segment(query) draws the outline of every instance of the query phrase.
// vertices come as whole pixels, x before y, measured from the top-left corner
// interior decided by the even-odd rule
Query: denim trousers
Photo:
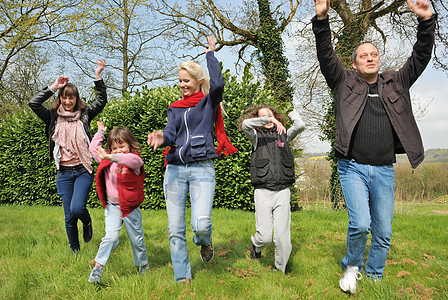
[[[164,180],[164,189],[168,219],[168,227],[171,256],[174,272],[174,277],[177,282],[187,279],[191,280],[191,267],[187,247],[185,214],[187,197],[188,193],[190,194],[191,210],[191,224],[194,235],[193,240],[194,244],[208,246],[211,242],[211,235],[212,231],[211,216],[215,187],[215,172],[213,160],[209,159],[180,165],[167,164]]]
[[[359,164],[355,160],[339,159],[338,164],[338,169],[341,186],[348,212],[349,220],[347,238],[347,254],[342,260],[342,268],[344,269],[348,266],[357,266],[360,272],[363,266],[363,258],[369,231],[371,234],[371,243],[365,267],[365,272],[369,278],[382,278],[386,260],[391,244],[392,227],[394,204],[394,169],[393,165],[377,165]]]
[[[86,205],[89,195],[94,177],[94,175],[89,173],[82,165],[77,165],[79,166],[62,168],[57,171],[57,175],[56,182],[58,193],[62,199],[65,217],[65,225],[70,247],[74,252],[80,249],[77,223],[79,219],[84,225],[88,225],[91,221],[90,215],[86,207]]]
[[[146,265],[148,262],[146,247],[144,240],[144,235],[142,223],[142,213],[139,207],[135,209],[125,217],[123,219],[121,210],[118,204],[107,203],[105,210],[105,227],[106,235],[103,237],[96,256],[95,261],[103,266],[106,265],[112,251],[116,248],[119,243],[119,234],[123,224],[124,223],[132,248],[134,260],[134,264],[139,267]]]
[[[290,230],[291,219],[290,204],[290,189],[288,187],[280,191],[276,191],[260,188],[255,189],[254,194],[255,210],[256,228],[256,232],[251,238],[252,243],[256,247],[255,251],[259,252],[268,246],[273,240],[275,245],[275,260],[274,264],[276,268],[284,273],[288,261],[292,250]]]

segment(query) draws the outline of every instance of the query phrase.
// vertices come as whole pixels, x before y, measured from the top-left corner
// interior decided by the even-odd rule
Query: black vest
[[[286,134],[279,135],[275,127],[271,130],[269,130],[264,128],[257,130],[257,146],[256,150],[252,152],[251,159],[251,181],[255,188],[264,188],[276,191],[284,189],[295,182],[294,167],[294,159],[289,147]]]

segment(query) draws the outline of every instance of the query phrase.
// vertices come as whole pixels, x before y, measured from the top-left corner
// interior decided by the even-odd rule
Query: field
[[[400,158],[404,162],[395,165],[395,202],[402,202],[424,203],[428,202],[437,203],[448,203],[448,162],[437,162],[423,163],[417,169],[412,170],[409,163]],[[328,181],[331,172],[329,162],[323,157],[318,158],[302,159],[296,163],[302,175],[298,177],[299,197],[299,201],[303,204],[321,202],[328,203],[330,200],[330,189]]]
[[[373,299],[445,299],[448,294],[448,204],[397,202],[393,227],[392,246],[387,262],[384,278],[380,283],[363,278],[358,285],[358,291],[353,297],[341,292],[337,282],[341,274],[340,261],[345,251],[346,228],[348,219],[345,211],[332,211],[328,203],[307,203],[303,207],[303,211],[293,213],[291,226],[293,249],[286,275],[273,269],[273,245],[269,246],[260,260],[249,260],[250,235],[254,232],[254,213],[235,210],[215,209],[212,214],[213,228],[213,238],[216,254],[211,262],[203,263],[199,256],[199,249],[191,243],[191,229],[188,227],[189,253],[192,265],[193,281],[189,285],[175,284],[170,259],[166,215],[166,211],[143,211],[143,223],[151,270],[141,277],[134,266],[129,241],[123,228],[120,237],[120,243],[106,266],[100,287],[87,281],[95,255],[104,232],[103,209],[91,209],[94,228],[94,238],[89,244],[82,244],[81,251],[76,255],[69,250],[65,232],[62,207],[16,206],[0,206],[0,299],[166,299],[170,298],[193,299],[342,299],[348,298]]]
[[[250,237],[255,231],[254,213],[237,210],[214,209],[212,215],[215,256],[211,262],[203,263],[199,256],[199,247],[193,246],[191,228],[187,227],[188,246],[194,280],[188,285],[174,283],[168,240],[166,211],[143,211],[143,221],[150,268],[146,274],[140,276],[133,264],[132,253],[125,229],[121,231],[119,244],[105,267],[101,285],[87,283],[93,261],[104,233],[104,218],[102,209],[90,209],[93,220],[94,238],[89,244],[82,244],[79,254],[73,254],[69,249],[65,231],[62,207],[22,206],[0,206],[0,299],[244,299],[344,299],[348,298],[371,299],[448,299],[448,162],[426,163],[413,171],[405,162],[396,165],[396,193],[392,243],[383,280],[379,282],[363,279],[359,282],[357,293],[351,296],[340,292],[338,281],[341,275],[340,261],[345,254],[345,242],[348,218],[345,210],[332,210],[329,195],[328,179],[329,171],[328,162],[322,159],[307,159],[300,162],[298,166],[303,173],[298,182],[301,211],[293,212],[291,228],[293,248],[286,275],[274,269],[274,244],[268,247],[259,261],[249,259]]]

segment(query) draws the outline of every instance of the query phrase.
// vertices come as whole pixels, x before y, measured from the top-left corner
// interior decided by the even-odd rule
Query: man
[[[329,9],[329,0],[315,0],[316,16],[312,19],[313,29],[316,39],[317,53],[322,73],[334,95],[336,126],[336,137],[333,145],[338,161],[338,170],[342,189],[349,216],[347,240],[347,254],[342,260],[342,268],[346,270],[338,283],[344,292],[355,293],[357,281],[362,278],[363,259],[368,233],[372,234],[371,243],[365,267],[365,274],[370,278],[381,280],[390,246],[394,201],[394,171],[395,153],[406,153],[413,169],[424,160],[424,151],[420,134],[412,112],[409,89],[424,70],[430,60],[434,41],[434,32],[436,17],[429,6],[429,2],[418,0],[414,3],[410,0],[407,1],[409,7],[416,15],[419,21],[417,39],[411,56],[399,71],[390,70],[379,74],[381,62],[377,48],[372,43],[362,43],[355,50],[353,57],[353,70],[345,69],[335,54],[331,41],[331,33],[327,14]]]

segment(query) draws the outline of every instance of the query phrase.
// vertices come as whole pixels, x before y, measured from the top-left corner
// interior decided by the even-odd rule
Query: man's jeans
[[[90,215],[86,207],[87,200],[90,192],[94,176],[95,175],[89,173],[82,165],[71,167],[62,167],[57,173],[57,177],[56,182],[58,193],[62,199],[65,216],[65,220],[66,230],[70,246],[73,251],[79,250],[80,248],[77,223],[79,218],[82,221],[83,225],[88,225],[91,221]]]
[[[215,172],[214,165],[212,160],[206,160],[180,165],[167,164],[164,180],[164,188],[168,220],[168,224],[170,247],[175,280],[179,282],[187,278],[191,280],[191,270],[187,247],[185,214],[187,195],[189,191],[190,194],[191,208],[191,225],[194,233],[193,242],[197,245],[201,245],[208,246],[211,242],[212,225],[210,220],[214,196],[215,186]]]
[[[357,266],[361,272],[363,265],[363,255],[366,247],[367,235],[370,232],[372,236],[370,249],[368,254],[365,271],[368,277],[377,278],[381,279],[383,274],[385,263],[390,247],[391,236],[394,205],[394,170],[393,165],[378,165],[359,164],[355,160],[339,159],[338,164],[338,170],[343,194],[348,211],[349,219],[347,239],[347,254],[342,260],[342,268],[344,269],[348,266]]]

